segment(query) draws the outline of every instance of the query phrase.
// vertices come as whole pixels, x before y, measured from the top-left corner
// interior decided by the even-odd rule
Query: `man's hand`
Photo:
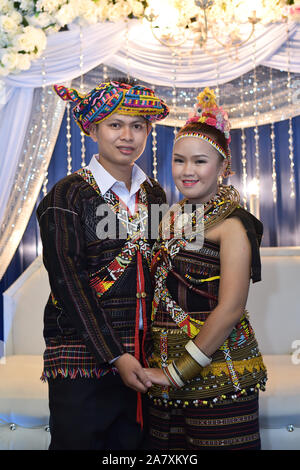
[[[138,360],[132,355],[128,353],[126,353],[121,356],[114,362],[114,366],[116,366],[125,385],[135,390],[135,391],[144,393],[147,392],[148,388],[152,386],[152,382],[147,376]]]
[[[153,384],[156,384],[162,386],[170,386],[171,384],[167,377],[166,376],[163,372],[162,369],[156,368],[150,368],[148,369],[144,369],[145,372]]]

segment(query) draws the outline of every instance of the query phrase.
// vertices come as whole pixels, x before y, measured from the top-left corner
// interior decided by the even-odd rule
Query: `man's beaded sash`
[[[145,189],[141,185],[137,198],[137,206],[140,210],[131,216],[127,208],[122,203],[116,194],[111,190],[107,191],[103,197],[91,171],[83,168],[77,171],[77,172],[85,181],[89,183],[98,194],[103,198],[110,208],[125,227],[128,234],[127,240],[119,253],[109,265],[102,268],[98,271],[90,275],[91,279],[89,284],[96,290],[98,298],[109,290],[124,272],[133,259],[138,250],[146,260],[149,266],[151,261],[151,249],[149,244],[146,239],[142,237],[144,225],[144,220],[148,217],[147,210],[147,198]]]

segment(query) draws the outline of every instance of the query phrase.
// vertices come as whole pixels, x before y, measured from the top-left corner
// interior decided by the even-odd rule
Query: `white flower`
[[[96,11],[97,17],[99,22],[107,20],[109,16],[109,7],[106,2],[102,2],[102,3],[96,5]]]
[[[34,1],[32,0],[21,0],[20,5],[20,9],[27,12],[28,13],[33,13],[34,11]]]
[[[124,2],[123,2],[120,6],[122,14],[122,18],[126,18],[132,12],[132,8],[128,1]]]
[[[75,7],[75,2],[72,3],[74,4],[66,4],[62,6],[54,16],[56,21],[57,21],[60,26],[64,26],[73,22],[74,20],[78,15],[78,13],[74,7]]]
[[[1,61],[7,71],[10,71],[15,70],[18,64],[18,53],[14,52],[8,52],[4,53],[1,59]]]
[[[78,16],[82,17],[86,22],[91,23],[95,23],[98,21],[97,14],[97,8],[96,3],[90,0],[86,0],[86,2],[78,2],[77,13],[78,11]],[[71,5],[74,1],[77,2],[77,0],[71,0]]]
[[[23,70],[27,70],[29,69],[31,65],[31,61],[30,56],[29,54],[18,54],[18,69]]]
[[[7,0],[0,0],[0,12],[3,14],[8,14],[12,13],[15,9],[14,6],[13,1]]]
[[[10,33],[14,32],[19,29],[19,25],[22,20],[22,14],[21,16],[17,11],[11,13],[11,15],[4,15],[0,16],[0,28],[1,28],[3,32]]]
[[[66,1],[62,0],[38,0],[36,4],[36,7],[38,11],[43,11],[51,14],[52,13],[56,12],[60,7],[66,3]]]
[[[108,11],[108,17],[109,21],[114,22],[116,22],[127,17],[131,12],[131,8],[129,4],[126,2],[120,1],[114,5],[111,5]]]
[[[14,45],[21,51],[29,52],[34,53],[36,58],[44,50],[46,46],[47,40],[45,33],[40,29],[32,26],[28,26],[23,29],[23,33],[18,35],[14,39]]]
[[[41,12],[36,15],[32,16],[25,16],[26,19],[29,24],[29,25],[38,27],[43,28],[47,27],[50,24],[55,22],[53,18],[47,13],[43,12]]]
[[[113,5],[111,5],[108,11],[108,17],[109,21],[114,22],[116,22],[120,20],[121,18],[121,13],[120,6],[117,4]]]
[[[143,15],[144,12],[144,8],[143,4],[139,1],[136,0],[132,1],[132,12],[135,17],[139,17]]]

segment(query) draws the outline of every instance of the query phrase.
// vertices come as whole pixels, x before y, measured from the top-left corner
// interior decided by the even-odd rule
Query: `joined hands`
[[[162,370],[158,368],[143,368],[137,359],[132,355],[128,353],[125,353],[117,359],[114,363],[115,367],[117,368],[122,379],[125,385],[131,388],[137,392],[146,393],[149,388],[154,384],[165,386],[170,386],[170,382],[164,374]]]

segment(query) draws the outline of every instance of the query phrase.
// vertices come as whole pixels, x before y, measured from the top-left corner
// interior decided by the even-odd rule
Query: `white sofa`
[[[44,348],[44,342],[42,334],[43,328],[43,312],[49,293],[49,285],[48,276],[40,255],[3,294],[4,308],[4,325],[5,355],[0,364],[0,450],[40,450],[48,448],[50,441],[49,423],[48,386],[40,380],[43,364],[42,355]]]
[[[299,305],[300,275],[300,247],[287,247],[285,248],[262,248],[262,281],[251,285],[247,305],[253,327],[268,370],[268,380],[265,392],[260,394],[260,421],[262,444],[262,449],[285,450],[300,450],[300,309]]]
[[[263,282],[251,284],[247,307],[268,371],[267,391],[260,394],[260,419],[262,448],[278,450],[295,449],[300,450],[300,314],[298,297],[300,270],[300,247],[298,248],[261,248]],[[42,335],[44,306],[49,294],[48,276],[39,256],[29,267],[4,294],[4,320],[6,355],[0,366],[0,449],[47,449],[50,441],[48,422],[49,417],[47,385],[39,380],[42,368],[42,355],[44,348]]]

